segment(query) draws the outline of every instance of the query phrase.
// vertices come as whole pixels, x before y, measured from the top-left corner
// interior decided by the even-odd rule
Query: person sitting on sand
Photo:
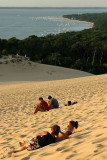
[[[58,108],[59,106],[59,104],[57,100],[58,99],[52,98],[52,96],[48,96],[49,102],[48,103],[49,109]]]
[[[78,121],[70,121],[65,129],[64,129],[60,131],[56,140],[56,141],[60,141],[65,139],[69,137],[69,134],[70,136],[73,132],[75,128],[76,130],[78,127]]]
[[[52,143],[55,143],[59,132],[60,132],[60,127],[57,125],[55,125],[51,127],[51,133],[50,133],[46,131],[43,132],[38,134],[32,138],[28,140],[30,141],[26,142],[19,142],[19,143],[21,147],[20,149],[16,149],[9,152],[9,154],[10,154],[22,151],[26,149],[29,151],[38,149],[39,148],[43,147]]]
[[[49,109],[48,103],[46,101],[45,102],[41,96],[39,99],[40,103],[34,106],[34,112],[31,114],[34,114],[38,112],[39,111],[48,111]]]

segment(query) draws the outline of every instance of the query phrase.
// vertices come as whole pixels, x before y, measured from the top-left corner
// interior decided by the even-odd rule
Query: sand
[[[94,23],[91,22],[78,20],[72,19],[61,17],[56,17],[59,18],[67,20],[76,21],[87,23],[90,24],[89,27],[89,28],[93,28],[94,24]]]
[[[51,160],[106,160],[107,158],[107,74],[102,75],[82,77],[70,79],[60,80],[47,81],[33,82],[21,82],[23,81],[15,82],[0,82],[0,117],[1,121],[0,126],[0,158],[8,160]],[[11,149],[19,147],[18,141],[27,140],[38,133],[44,131],[50,131],[50,127],[55,124],[60,125],[62,129],[65,128],[70,120],[77,120],[79,123],[79,128],[67,139],[57,143],[49,145],[40,149],[33,151],[28,151],[26,150],[18,153],[14,153],[11,157],[7,154]],[[38,97],[42,96],[46,101],[48,95],[51,95],[59,100],[60,107],[46,112],[39,112],[35,115],[29,115],[32,111],[34,105],[38,103]],[[77,101],[78,103],[74,105],[68,106],[64,106],[68,100],[71,100],[72,102]]]
[[[19,81],[46,81],[55,80],[68,79],[80,77],[91,76],[93,75],[90,73],[85,72],[67,68],[54,66],[41,64],[39,63],[35,63],[31,61],[26,59],[25,57],[19,56],[14,58],[14,57],[9,56],[0,59],[0,82]]]
[[[0,121],[1,119],[0,128],[0,159],[9,160],[51,160],[91,160],[103,160],[107,159],[107,93],[107,74],[97,76],[84,72],[76,70],[60,67],[51,66],[32,62],[22,57],[13,60],[10,55],[10,58],[6,59],[1,59],[0,63]],[[67,139],[57,143],[49,145],[40,149],[33,151],[24,151],[10,155],[7,153],[11,150],[19,147],[19,141],[27,140],[30,138],[43,131],[50,131],[50,127],[55,124],[60,125],[62,129],[65,128],[70,120],[77,120],[79,123],[79,128]],[[33,106],[38,103],[38,97],[42,96],[47,102],[48,94],[58,99],[60,108],[44,112],[39,112],[35,115],[29,115],[33,110]],[[77,101],[77,103],[73,105],[69,106],[65,106],[65,105],[69,99],[72,102]]]

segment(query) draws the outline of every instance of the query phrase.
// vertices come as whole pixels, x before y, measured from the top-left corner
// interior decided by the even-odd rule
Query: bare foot
[[[18,145],[23,146],[23,143],[21,142],[18,143],[20,144]]]
[[[11,155],[11,154],[16,152],[13,151],[8,152],[9,155]]]
[[[23,146],[28,142],[24,141],[22,142],[24,143],[20,142],[19,143],[20,146]]]

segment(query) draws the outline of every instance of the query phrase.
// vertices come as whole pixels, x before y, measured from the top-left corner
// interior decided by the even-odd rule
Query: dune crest
[[[81,71],[78,70],[61,67],[48,65],[37,63],[32,62],[28,57],[21,56],[17,55],[14,57],[10,56],[6,57],[0,59],[0,81],[35,81],[45,81],[67,79],[82,77],[88,76],[92,76],[93,74]]]

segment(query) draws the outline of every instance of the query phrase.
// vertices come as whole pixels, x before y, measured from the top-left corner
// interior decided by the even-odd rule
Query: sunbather
[[[56,140],[56,141],[60,141],[65,139],[69,137],[69,134],[70,136],[73,132],[75,128],[76,130],[78,127],[78,121],[70,121],[65,129],[64,129],[60,131]]]
[[[55,125],[51,127],[51,133],[50,133],[46,131],[39,134],[38,134],[32,138],[27,142],[19,142],[19,143],[21,147],[20,149],[16,149],[11,151],[12,152],[8,152],[11,153],[9,154],[19,152],[24,150],[27,149],[29,151],[37,149],[43,147],[52,143],[55,143],[56,141],[56,137],[57,139],[58,134],[60,131],[60,127],[57,125]]]
[[[69,135],[71,135],[76,127],[77,130],[78,126],[78,122],[76,121],[70,121],[67,126],[66,128],[61,131],[60,132],[60,127],[58,125],[54,125],[51,129],[52,132],[50,133],[46,131],[39,134],[30,139],[28,142],[19,142],[19,143],[21,147],[20,149],[17,149],[10,152],[8,153],[14,153],[25,150],[26,149],[30,151],[33,150],[43,147],[52,143],[54,143],[65,139],[69,137]]]

